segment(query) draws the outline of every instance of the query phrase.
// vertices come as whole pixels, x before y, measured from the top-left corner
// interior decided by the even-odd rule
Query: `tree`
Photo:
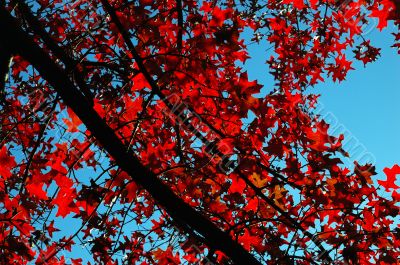
[[[82,264],[90,260],[102,264],[320,264],[336,262],[340,264],[396,264],[400,249],[398,190],[395,180],[400,171],[398,165],[384,170],[387,180],[374,183],[375,166],[355,161],[353,169],[340,165],[347,154],[342,145],[344,137],[328,135],[329,124],[315,113],[319,95],[310,94],[308,88],[326,80],[343,81],[348,71],[353,69],[348,51],[353,49],[354,59],[366,64],[376,60],[380,52],[363,35],[366,26],[376,17],[379,29],[386,27],[389,19],[399,24],[395,3],[388,0],[366,1],[186,1],[56,1],[38,0],[29,6],[21,0],[3,2],[0,13],[1,48],[7,54],[14,54],[9,81],[4,88],[4,99],[0,108],[1,139],[0,160],[0,242],[1,263]],[[244,30],[250,30],[254,42],[267,41],[275,53],[266,61],[275,80],[273,92],[261,97],[257,95],[264,87],[249,79],[242,65],[248,58]],[[81,257],[69,260],[68,250],[74,253],[80,244],[88,252]]]

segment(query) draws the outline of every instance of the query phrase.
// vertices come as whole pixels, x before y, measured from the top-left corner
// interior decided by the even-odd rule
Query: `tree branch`
[[[169,213],[174,220],[187,224],[184,229],[189,233],[193,230],[200,234],[208,246],[222,251],[232,259],[236,264],[260,264],[259,261],[242,247],[239,243],[234,241],[226,232],[222,231],[213,223],[204,216],[183,201],[162,182],[158,179],[154,173],[140,163],[140,161],[135,157],[133,152],[128,151],[114,132],[97,113],[95,110],[88,105],[85,98],[74,85],[65,72],[56,64],[52,60],[46,52],[38,46],[28,34],[22,30],[20,26],[15,19],[9,14],[5,8],[0,7],[0,34],[8,38],[1,38],[0,42],[8,48],[14,47],[17,53],[30,62],[59,94],[63,100],[75,113],[104,148],[115,160],[121,169],[127,172],[132,178],[137,183],[149,192],[157,202],[160,205]]]
[[[176,0],[176,7],[178,15],[178,26],[177,43],[177,48],[179,53],[181,53],[182,48],[183,30],[183,15],[182,4],[182,0]]]
[[[172,111],[175,109],[165,96],[156,82],[145,66],[143,61],[130,38],[129,32],[124,27],[118,17],[114,9],[107,0],[101,0],[105,11],[111,16],[111,22],[115,24],[133,57],[136,62],[140,72],[143,74],[150,86],[153,92],[157,94],[166,105],[175,115],[179,117],[179,110]],[[254,190],[256,194],[279,213],[286,220],[283,220],[287,225],[300,230],[320,249],[319,255],[328,260],[331,261],[330,257],[326,255],[327,251],[322,245],[320,239],[314,237],[311,233],[301,226],[302,225],[293,218],[285,211],[280,208],[274,201],[274,200],[266,196],[262,191],[262,189],[258,188],[246,175],[242,173],[238,167],[234,168],[234,170],[245,183]],[[183,123],[192,132],[207,146],[211,146],[209,141],[190,123],[188,119],[185,119]],[[281,176],[279,173],[275,172],[267,167],[263,167],[276,177]],[[223,153],[216,149],[213,149],[216,155],[220,157],[224,157]],[[262,166],[262,163],[258,164]]]

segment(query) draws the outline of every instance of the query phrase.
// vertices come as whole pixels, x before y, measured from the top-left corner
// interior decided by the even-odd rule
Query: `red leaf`
[[[39,199],[43,200],[47,200],[48,199],[47,194],[43,189],[43,183],[30,183],[26,185],[26,187],[27,191],[32,195],[36,196]]]
[[[53,236],[53,232],[61,231],[59,229],[55,228],[54,227],[54,221],[55,220],[51,221],[49,225],[48,224],[46,228],[51,238]]]
[[[237,192],[237,193],[241,194],[244,190],[246,187],[246,183],[242,179],[235,176],[232,179],[232,183],[229,189],[230,192],[233,193]]]
[[[294,7],[298,9],[302,9],[306,6],[305,5],[303,0],[284,0],[283,3],[286,4],[293,4],[293,8]]]
[[[393,3],[389,0],[382,0],[384,1],[380,1],[380,4],[384,6],[381,9],[377,6],[373,8],[371,13],[370,16],[370,17],[374,18],[378,18],[379,22],[377,26],[377,28],[381,31],[386,27],[387,27],[389,16],[391,12],[392,11],[393,11],[395,7]]]
[[[0,150],[0,176],[4,178],[5,180],[12,176],[11,171],[16,165],[15,159],[14,157],[9,155],[6,146],[3,146]]]
[[[384,181],[382,180],[378,180],[378,184],[383,185],[381,186],[385,187],[386,191],[389,191],[389,189],[396,189],[400,187],[395,184],[396,179],[396,175],[399,175],[400,173],[400,166],[398,165],[396,165],[391,168],[386,168],[383,170],[387,177],[388,178]]]
[[[82,123],[78,117],[72,110],[68,108],[68,111],[67,109],[70,119],[71,117],[71,120],[67,119],[64,118],[63,120],[68,127],[68,131],[71,132],[78,132],[79,130],[78,128]]]

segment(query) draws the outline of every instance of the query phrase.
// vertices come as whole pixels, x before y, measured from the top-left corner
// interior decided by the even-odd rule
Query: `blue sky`
[[[355,70],[349,73],[347,80],[339,84],[333,84],[329,83],[321,85],[318,90],[321,91],[321,101],[356,138],[375,156],[377,169],[381,170],[385,167],[391,166],[396,163],[400,163],[400,75],[400,57],[395,49],[390,47],[393,43],[393,37],[389,33],[395,28],[391,26],[380,33],[377,29],[365,37],[371,39],[372,44],[381,48],[381,56],[376,62],[369,64],[365,67],[360,63],[354,65]]]
[[[318,85],[310,91],[321,94],[321,102],[323,106],[323,113],[330,113],[329,117],[334,117],[338,132],[346,131],[345,136],[351,141],[357,141],[360,148],[369,153],[368,157],[372,157],[377,167],[377,171],[382,177],[382,168],[391,167],[400,161],[400,56],[395,49],[390,47],[395,39],[390,33],[395,31],[395,26],[391,24],[381,32],[376,29],[365,35],[366,39],[371,39],[371,44],[382,49],[380,58],[375,62],[369,64],[365,67],[361,62],[356,62],[352,65],[356,70],[350,71],[345,81],[338,83],[328,82]],[[264,42],[261,45],[249,45],[251,59],[246,62],[246,69],[248,70],[250,79],[256,79],[268,89],[273,86],[273,79],[268,73],[268,67],[265,63],[267,57],[264,52],[268,47]],[[360,152],[355,151],[353,158],[361,157]],[[344,161],[346,165],[351,166],[352,162]]]

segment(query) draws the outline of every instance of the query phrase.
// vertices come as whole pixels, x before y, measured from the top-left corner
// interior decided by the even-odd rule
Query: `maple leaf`
[[[254,185],[259,188],[263,188],[268,181],[268,179],[261,179],[261,176],[255,172],[250,176],[250,178],[251,180]]]
[[[179,253],[178,253],[175,255],[173,254],[172,247],[168,247],[165,251],[161,249],[158,249],[153,252],[154,256],[157,261],[157,264],[165,265],[172,264],[180,264],[181,262],[179,257]]]
[[[400,174],[400,167],[399,165],[395,165],[391,168],[384,168],[384,172],[387,177],[388,178],[384,181],[382,180],[378,180],[378,184],[383,185],[381,186],[385,187],[386,191],[388,191],[391,189],[397,189],[400,187],[395,184],[396,178],[396,176]]]
[[[206,1],[203,1],[200,10],[206,12],[204,13],[208,13],[212,11],[213,10],[212,5],[212,4]]]
[[[43,200],[47,200],[48,199],[47,194],[43,189],[44,184],[42,183],[36,183],[32,182],[26,185],[26,187],[27,191],[32,195],[36,196],[39,199]]]
[[[223,10],[216,6],[214,8],[212,13],[213,17],[209,24],[210,27],[221,27],[226,19],[228,18],[231,11],[230,9]]]
[[[54,231],[55,232],[60,231],[59,229],[55,228],[54,227],[54,220],[52,220],[46,227],[47,232],[49,233],[50,237],[52,237]]]
[[[331,195],[336,195],[335,190],[335,186],[334,186],[337,182],[337,180],[336,179],[332,179],[330,178],[326,180],[326,182],[328,185],[328,191],[329,191]]]
[[[226,205],[227,204],[222,203],[220,197],[218,197],[218,198],[212,201],[211,202],[209,205],[210,210],[221,213],[223,213],[229,210]]]
[[[17,165],[14,157],[9,155],[7,147],[4,145],[0,150],[0,176],[4,178],[6,180],[12,176],[11,170]]]
[[[374,18],[378,18],[379,22],[377,26],[377,28],[381,31],[388,26],[387,25],[388,12],[385,10],[374,9],[371,14],[370,17]]]
[[[294,7],[298,9],[302,9],[305,8],[305,5],[303,0],[284,0],[283,3],[286,4],[293,4],[293,8]]]
[[[74,191],[68,182],[70,181],[65,175],[62,179],[66,181],[58,181],[57,184],[59,185],[60,189],[55,199],[52,200],[53,204],[58,206],[58,210],[56,216],[66,217],[69,214],[74,212],[75,213],[79,213],[79,210],[77,206],[74,202],[74,199],[76,199],[76,195]]]
[[[284,193],[288,192],[287,191],[285,188],[280,186],[281,185],[276,185],[274,188],[274,189],[273,193],[272,193],[274,197],[274,201],[277,206],[284,210],[286,210],[285,204],[281,203],[280,199],[284,197]]]
[[[375,61],[376,61],[378,56],[380,56],[380,48],[376,48],[370,45],[370,41],[368,40],[369,41],[365,41],[356,47],[356,48],[353,52],[356,54],[355,58],[362,61],[364,64],[365,65],[368,63]]]
[[[65,124],[66,124],[68,128],[67,131],[72,132],[77,132],[79,131],[78,127],[83,123],[81,121],[69,107],[67,111],[69,115],[69,116],[71,119],[71,120],[64,118],[63,120]]]
[[[272,155],[276,155],[277,157],[282,158],[287,151],[287,148],[282,143],[279,139],[275,138],[268,143],[268,146],[262,149]]]
[[[359,165],[358,162],[354,162],[355,166],[355,174],[360,177],[361,181],[361,182],[365,183],[372,184],[373,182],[371,178],[372,176],[377,174],[375,170],[375,166],[373,166],[370,164],[363,165]]]
[[[307,136],[310,140],[311,144],[309,144],[309,147],[317,151],[324,152],[322,151],[326,151],[329,149],[326,145],[330,143],[330,138],[328,133],[329,125],[323,121],[319,123],[318,123],[315,128],[311,128],[307,129],[306,134]]]
[[[237,192],[237,193],[241,194],[244,190],[246,188],[246,184],[243,179],[240,178],[236,176],[233,176],[232,179],[232,183],[229,189],[230,192],[233,193]]]
[[[377,27],[381,32],[387,26],[390,13],[394,10],[395,7],[392,1],[388,0],[384,0],[379,2],[382,6],[383,6],[381,10],[376,4],[372,9],[372,11],[369,17],[376,18],[378,18],[379,21]]]
[[[252,211],[257,212],[259,204],[259,200],[257,198],[253,198],[251,199],[247,202],[247,203],[245,208]]]
[[[260,244],[260,240],[263,240],[257,236],[251,235],[247,229],[246,229],[244,233],[244,234],[239,237],[239,240],[242,244],[246,250],[250,251],[250,250],[252,246]]]
[[[13,57],[13,75],[16,75],[21,72],[26,72],[29,65],[30,65],[28,61],[24,60],[22,57],[17,55]]]

